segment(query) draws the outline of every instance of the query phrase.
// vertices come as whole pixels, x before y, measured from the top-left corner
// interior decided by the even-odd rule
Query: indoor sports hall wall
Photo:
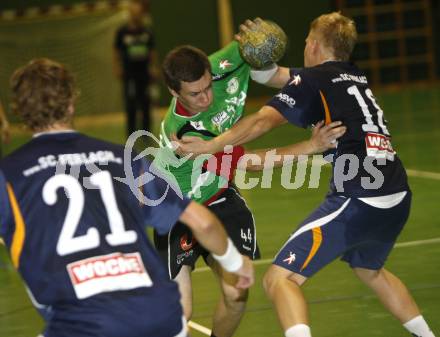
[[[220,44],[216,0],[167,1],[157,0],[152,2],[151,7],[154,24],[154,28],[157,38],[157,43],[162,56],[174,46],[182,44],[192,44],[202,49],[209,54],[217,50]],[[237,31],[239,26],[245,19],[259,17],[277,22],[288,34],[290,42],[290,46],[286,56],[281,62],[290,65],[302,65],[304,42],[309,26],[310,21],[319,14],[330,11],[330,1],[311,1],[312,5],[301,2],[301,10],[295,10],[294,1],[277,0],[265,1],[244,0],[230,1],[232,11],[234,31]],[[250,85],[250,96],[270,94],[271,90],[258,85]],[[174,8],[171,12],[170,5]]]
[[[9,98],[9,79],[14,69],[25,64],[32,58],[49,57],[65,64],[75,73],[80,93],[77,109],[78,114],[91,114],[121,111],[121,95],[118,81],[114,77],[112,73],[112,47],[114,30],[125,20],[125,12],[113,10],[109,11],[93,11],[72,15],[37,16],[31,19],[26,17],[0,21],[0,98],[6,104]]]
[[[120,85],[112,74],[111,53],[114,30],[126,19],[126,13],[119,7],[113,4],[124,4],[123,0],[100,1],[72,0],[0,0],[0,11],[13,10],[21,14],[30,8],[49,8],[53,6],[72,6],[80,4],[94,4],[111,3],[113,7],[107,10],[91,10],[80,15],[62,14],[55,16],[40,15],[32,19],[20,18],[6,20],[0,15],[0,99],[5,102],[8,100],[8,80],[13,70],[34,57],[51,57],[69,65],[77,75],[81,96],[78,107],[78,114],[90,114],[114,112],[122,110]],[[172,48],[181,44],[192,44],[210,53],[220,48],[218,22],[217,0],[150,0],[150,6],[157,47],[161,58]],[[275,21],[287,32],[290,41],[286,57],[279,63],[289,65],[302,65],[304,42],[311,20],[320,14],[334,10],[337,1],[313,0],[306,2],[279,0],[264,1],[246,0],[230,0],[232,12],[234,31],[238,29],[238,25],[246,19],[258,16]],[[440,15],[439,0],[431,0],[437,64],[437,73],[440,77],[440,38],[439,29]],[[269,90],[257,85],[251,85],[250,96],[258,96],[273,93]],[[165,105],[170,98],[166,90],[162,85],[161,105]],[[386,0],[390,2],[402,0]]]

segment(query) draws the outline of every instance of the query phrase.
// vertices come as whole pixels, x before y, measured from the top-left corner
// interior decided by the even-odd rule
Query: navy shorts
[[[377,270],[382,268],[393,247],[396,240],[408,218],[411,201],[411,192],[409,191],[400,203],[390,208],[379,208],[371,206],[358,199],[332,195],[327,196],[325,200],[298,228],[290,237],[274,259],[274,264],[306,277],[311,276],[338,257],[349,263],[350,267]]]

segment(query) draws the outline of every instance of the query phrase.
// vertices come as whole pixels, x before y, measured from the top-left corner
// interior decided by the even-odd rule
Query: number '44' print
[[[247,229],[247,234],[243,229],[242,227],[241,229],[241,237],[247,244],[248,240],[250,242],[252,242],[252,236],[250,228]]]

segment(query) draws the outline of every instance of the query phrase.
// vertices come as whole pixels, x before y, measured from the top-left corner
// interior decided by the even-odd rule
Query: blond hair
[[[28,64],[16,70],[11,78],[12,100],[11,108],[13,112],[20,116],[25,125],[31,130],[35,131],[47,128],[56,123],[70,123],[72,117],[69,111],[69,106],[73,104],[77,95],[74,78],[70,72],[61,64],[46,58],[31,60]]]
[[[310,31],[317,34],[320,41],[327,50],[332,53],[337,60],[348,61],[356,43],[357,39],[357,33],[354,21],[338,12],[334,12],[322,15],[311,22]]]

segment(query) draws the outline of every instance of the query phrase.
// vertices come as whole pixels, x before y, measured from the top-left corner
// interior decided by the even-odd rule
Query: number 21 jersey
[[[141,160],[125,163],[135,177],[147,173],[142,193],[151,203],[141,204],[133,192],[130,180],[123,182],[114,178],[125,177],[123,147],[88,137],[76,132],[60,133],[48,133],[38,136],[1,161],[0,189],[1,207],[0,234],[8,247],[13,264],[21,274],[34,302],[48,321],[46,336],[133,336],[144,335],[148,332],[162,336],[174,336],[180,331],[182,314],[177,286],[169,280],[168,275],[154,249],[146,237],[145,230],[146,225],[154,226],[161,233],[168,232],[190,201],[179,198],[165,182],[152,174],[149,163]],[[154,330],[162,321],[177,322],[161,328],[161,334]],[[139,320],[133,319],[140,311],[145,319]]]

